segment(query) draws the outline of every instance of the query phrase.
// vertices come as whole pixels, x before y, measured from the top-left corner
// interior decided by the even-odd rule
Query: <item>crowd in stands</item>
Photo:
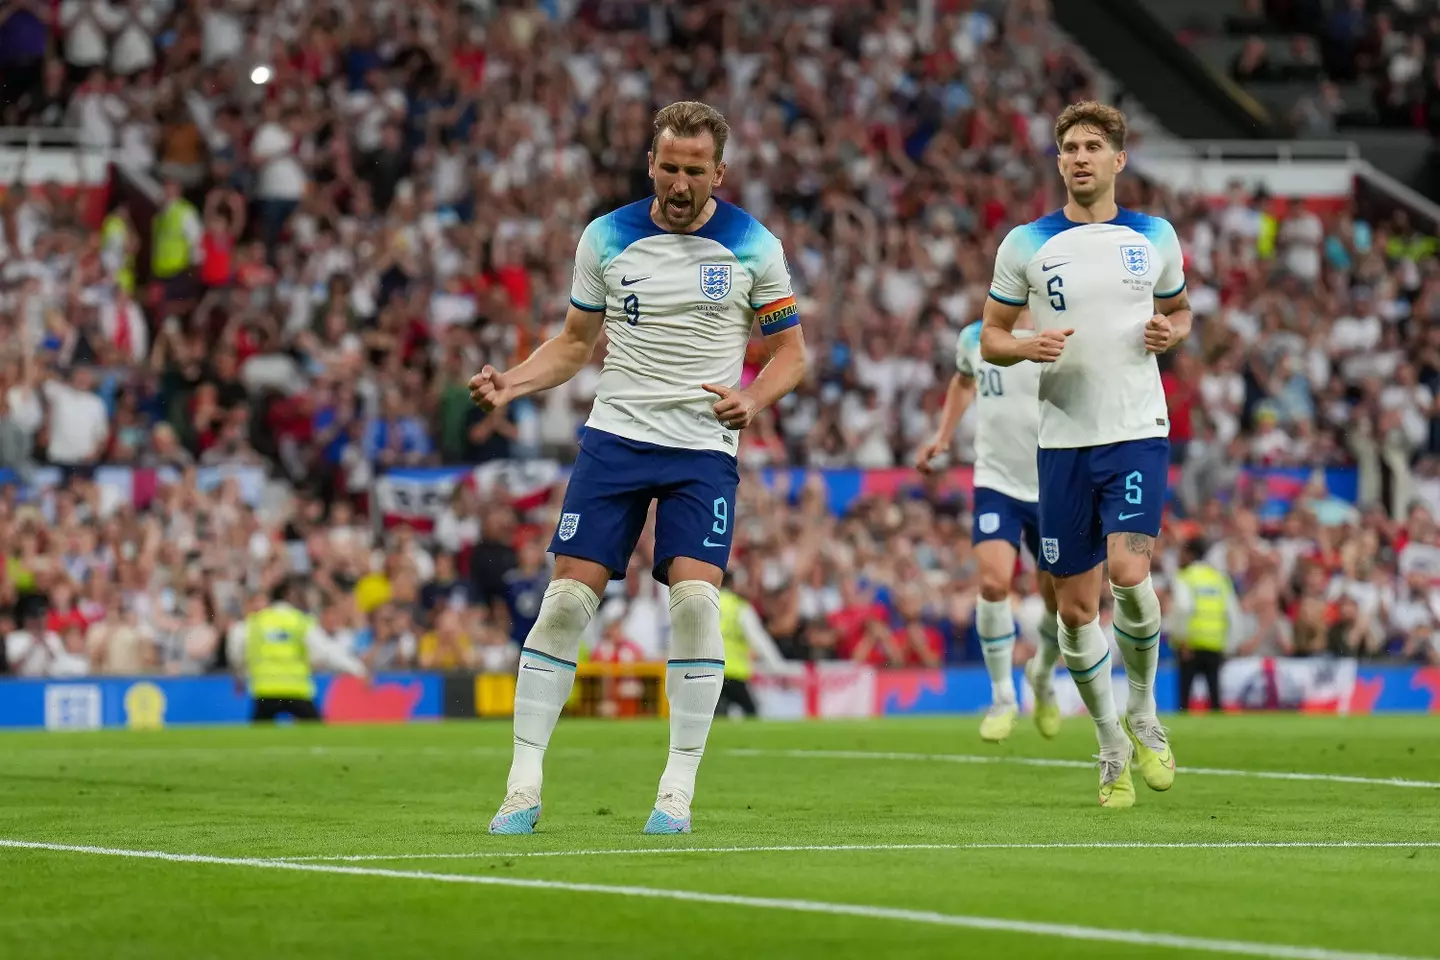
[[[1241,82],[1278,80],[1316,83],[1316,93],[1301,100],[1290,119],[1299,132],[1314,135],[1334,135],[1337,125],[1372,125],[1425,129],[1440,136],[1440,9],[1427,0],[1244,0],[1242,11],[1224,22],[1227,33],[1248,38],[1231,65],[1231,77]],[[1368,90],[1370,103],[1361,110],[1347,103],[1335,84],[1359,82]]]
[[[545,548],[559,502],[520,512],[501,493],[461,490],[432,533],[379,528],[366,511],[373,480],[388,467],[573,455],[600,361],[564,387],[489,415],[470,405],[464,383],[486,361],[505,368],[559,328],[576,240],[588,219],[649,192],[645,163],[655,105],[692,96],[719,105],[733,126],[724,194],[764,220],[785,243],[814,367],[805,384],[744,435],[735,579],[788,657],[916,665],[979,657],[968,627],[975,593],[966,496],[935,480],[833,517],[814,473],[795,490],[762,482],[764,467],[904,467],[936,427],[959,331],[980,314],[996,246],[1008,228],[1057,206],[1051,123],[1063,103],[1107,92],[1050,24],[1043,1],[795,5],[722,2],[453,3],[63,0],[56,21],[34,0],[0,3],[0,121],[71,128],[162,185],[151,223],[118,205],[99,229],[54,185],[11,189],[0,205],[0,459],[22,483],[58,467],[60,482],[40,497],[6,486],[0,514],[10,671],[26,674],[224,670],[224,636],[288,572],[305,575],[323,627],[378,668],[510,668],[547,579]],[[1440,432],[1436,406],[1440,383],[1440,278],[1433,240],[1400,215],[1313,210],[1236,190],[1218,205],[1129,178],[1121,202],[1172,218],[1184,246],[1197,334],[1165,367],[1177,478],[1167,560],[1180,540],[1201,535],[1244,593],[1253,650],[1440,658]],[[593,625],[592,657],[663,657],[667,609],[644,543]],[[1318,466],[1358,464],[1359,508],[1313,488],[1278,527],[1245,477],[1245,466]],[[158,478],[153,495],[107,493],[94,467],[123,464]],[[252,498],[214,473],[241,466],[260,467],[271,480]],[[960,425],[956,461],[972,455],[973,415]],[[1024,618],[1038,617],[1027,578]]]

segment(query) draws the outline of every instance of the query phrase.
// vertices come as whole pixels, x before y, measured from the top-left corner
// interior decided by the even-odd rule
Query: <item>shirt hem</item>
[[[592,415],[585,423],[586,428],[592,428],[615,435],[624,439],[679,450],[716,452],[734,459],[736,455],[734,451],[725,447],[722,441],[696,437],[691,437],[679,440],[661,434],[657,431],[609,422]]]
[[[1039,445],[1040,449],[1082,449],[1103,446],[1130,441],[1150,439],[1169,439],[1169,429],[1165,428],[1156,431],[1124,436],[1109,436],[1082,442],[1048,443],[1042,438]]]

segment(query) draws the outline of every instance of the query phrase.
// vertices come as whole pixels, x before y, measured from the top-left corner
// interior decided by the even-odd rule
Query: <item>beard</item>
[[[702,197],[692,192],[682,200],[673,196],[665,197],[657,197],[660,216],[667,226],[673,229],[682,229],[690,225],[699,215],[708,200],[708,196]]]

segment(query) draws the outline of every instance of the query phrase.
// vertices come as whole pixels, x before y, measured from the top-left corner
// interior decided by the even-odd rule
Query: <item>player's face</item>
[[[1079,203],[1087,206],[1112,191],[1116,176],[1126,165],[1126,152],[1114,149],[1101,131],[1093,127],[1078,125],[1066,132],[1060,148],[1058,165],[1068,193]]]
[[[649,155],[649,172],[654,182],[660,218],[669,229],[681,230],[690,225],[704,210],[715,187],[721,184],[725,168],[724,162],[716,163],[714,140],[708,132],[694,137],[677,138],[667,131],[661,134],[654,149]]]

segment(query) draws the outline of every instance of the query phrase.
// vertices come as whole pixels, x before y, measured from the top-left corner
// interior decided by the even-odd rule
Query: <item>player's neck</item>
[[[700,213],[691,223],[680,229],[673,229],[667,225],[660,213],[660,200],[652,200],[650,208],[650,216],[653,223],[670,233],[690,234],[696,232],[705,226],[714,214],[718,206],[713,196],[706,201]]]
[[[1063,212],[1067,219],[1076,223],[1105,223],[1118,217],[1119,209],[1112,192],[1097,199],[1087,206],[1083,205],[1072,196],[1067,197]]]

